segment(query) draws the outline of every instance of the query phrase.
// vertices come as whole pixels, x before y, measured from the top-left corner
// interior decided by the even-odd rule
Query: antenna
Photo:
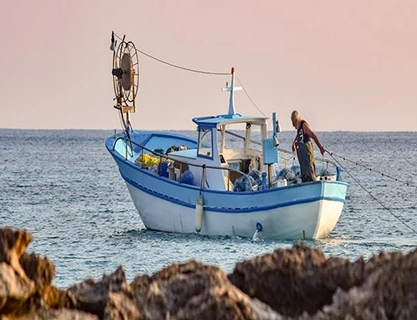
[[[232,67],[231,70],[231,84],[229,88],[228,83],[227,81],[226,83],[226,87],[221,90],[223,91],[230,92],[229,102],[229,106],[228,115],[234,115],[236,114],[234,104],[234,91],[237,91],[242,90],[242,87],[235,87],[234,84],[235,80],[234,67]]]

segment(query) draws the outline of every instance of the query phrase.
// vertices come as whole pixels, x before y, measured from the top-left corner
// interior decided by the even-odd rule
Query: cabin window
[[[212,138],[212,132],[211,128],[207,129],[200,129],[199,134],[199,140],[198,155],[201,156],[208,157],[212,158],[212,147],[213,143]]]
[[[249,149],[260,151],[262,150],[262,136],[261,125],[259,125],[251,124],[250,128],[250,132]]]
[[[242,151],[245,147],[245,124],[243,123],[238,123],[236,124],[231,124],[227,127],[226,132],[225,150],[226,149],[242,149]]]

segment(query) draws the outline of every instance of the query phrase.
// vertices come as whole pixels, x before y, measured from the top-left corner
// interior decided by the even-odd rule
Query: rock
[[[97,316],[75,310],[62,309],[58,310],[40,308],[35,310],[29,314],[26,314],[21,316],[9,318],[10,317],[4,317],[0,319],[4,320],[100,320]]]
[[[287,319],[315,319],[319,320],[336,319],[417,319],[417,314],[417,253],[417,249],[405,256],[401,252],[387,253],[381,253],[373,257],[367,263],[361,258],[352,263],[342,258],[330,258],[326,260],[320,250],[312,249],[300,243],[287,250],[279,249],[272,253],[237,264],[235,270],[229,276],[229,280],[250,296],[257,298],[266,303]]]
[[[25,303],[35,292],[35,284],[27,276],[24,270],[20,264],[19,260],[25,251],[32,238],[30,234],[22,230],[15,231],[11,229],[0,229],[0,315],[9,313],[16,314],[23,311]]]
[[[417,319],[417,250],[405,255],[400,252],[381,253],[372,257],[366,263],[362,257],[353,262],[339,257],[326,258],[322,252],[302,244],[296,244],[290,249],[281,249],[237,264],[233,272],[227,275],[219,268],[192,261],[182,264],[173,264],[152,275],[139,275],[128,285],[122,267],[98,281],[88,279],[65,290],[58,289],[51,284],[55,275],[55,265],[48,259],[24,252],[32,237],[27,232],[0,228],[0,320],[42,320],[47,319],[74,320],[78,319],[123,320],[250,319],[290,320],[371,319]]]
[[[259,301],[251,299],[230,283],[225,273],[215,266],[207,266],[195,261],[191,261],[184,264],[174,264],[156,273],[151,277],[138,277],[130,284],[134,292],[133,296],[143,315],[140,319],[234,319],[279,319],[278,315],[270,308]]]
[[[93,280],[89,279],[79,284],[69,288],[66,292],[67,296],[67,301],[65,305],[71,308],[97,315],[101,320],[106,315],[118,314],[113,309],[119,306],[123,309],[122,314],[131,315],[139,314],[139,310],[134,310],[132,301],[122,301],[121,297],[125,297],[126,300],[132,300],[132,290],[126,281],[124,272],[121,266],[114,273],[104,276],[101,281],[96,282]],[[118,295],[112,295],[112,293],[118,293]],[[119,318],[122,319],[131,319],[129,318]]]
[[[399,252],[389,253],[382,253],[370,259],[365,268],[367,275],[366,279],[362,286],[354,287],[347,291],[338,290],[334,296],[332,304],[326,307],[313,318],[318,320],[331,319],[344,319],[348,318],[355,319],[417,319],[417,273],[417,250],[405,255]]]
[[[104,314],[103,319],[106,320],[137,320],[141,319],[139,310],[137,306],[136,306],[131,298],[120,292],[114,293],[110,292],[108,297],[106,305],[104,310]]]
[[[51,285],[52,281],[55,276],[55,265],[46,257],[42,258],[32,253],[28,254],[24,253],[21,257],[19,261],[28,278],[34,282],[35,286],[35,291],[31,298],[30,305],[43,306],[41,305],[53,306],[57,306],[60,298],[59,291]]]
[[[347,289],[363,283],[364,260],[360,259],[354,263],[342,258],[331,258],[327,260],[321,251],[302,244],[296,244],[289,250],[279,249],[270,254],[266,254],[237,264],[234,270],[229,276],[231,282],[251,297],[259,299],[271,307],[280,314],[293,317],[301,315],[304,311],[313,316],[323,305],[331,304],[333,295],[338,288]]]
[[[35,287],[34,283],[26,277],[23,277],[13,269],[13,267],[3,261],[0,265],[0,315],[3,314],[14,313],[23,308],[23,306],[28,299],[32,296],[35,291]]]
[[[19,259],[25,252],[28,245],[32,240],[32,236],[27,232],[23,230],[19,230],[15,231],[11,229],[5,228],[0,230],[0,262],[4,262],[8,264],[23,278],[26,276],[24,271],[21,267]]]
[[[33,253],[29,254],[24,253],[19,260],[20,265],[24,271],[26,276],[34,282],[38,292],[43,292],[46,288],[50,286],[55,275],[55,267],[53,263],[47,258],[41,258]]]
[[[46,258],[41,258],[34,254],[26,254],[25,251],[32,238],[30,234],[23,230],[15,231],[11,229],[0,229],[0,319],[94,319],[87,315],[74,310],[55,310],[49,307],[57,307],[66,295],[61,291],[51,285],[53,279],[55,275],[55,267],[53,263]]]

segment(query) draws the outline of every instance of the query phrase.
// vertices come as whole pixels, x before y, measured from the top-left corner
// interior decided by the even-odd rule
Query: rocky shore
[[[290,249],[278,249],[272,253],[257,257],[237,264],[232,274],[226,274],[219,268],[192,261],[182,264],[173,264],[152,275],[139,275],[131,283],[127,283],[122,266],[99,281],[88,279],[65,290],[58,289],[51,284],[56,272],[54,265],[48,258],[25,252],[33,236],[23,230],[0,229],[0,320],[86,319],[172,320],[177,319],[318,319],[417,319],[417,249],[405,255],[399,252],[377,254],[366,261],[362,258],[352,262],[343,258],[326,258],[322,252],[302,244],[296,244]]]

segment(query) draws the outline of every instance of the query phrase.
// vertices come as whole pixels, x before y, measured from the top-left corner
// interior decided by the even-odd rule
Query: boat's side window
[[[198,155],[208,157],[212,157],[212,132],[211,128],[209,129],[200,129],[199,134],[199,140]]]
[[[250,132],[249,147],[250,149],[260,151],[262,150],[262,135],[261,126],[259,125],[252,125],[250,128]]]

